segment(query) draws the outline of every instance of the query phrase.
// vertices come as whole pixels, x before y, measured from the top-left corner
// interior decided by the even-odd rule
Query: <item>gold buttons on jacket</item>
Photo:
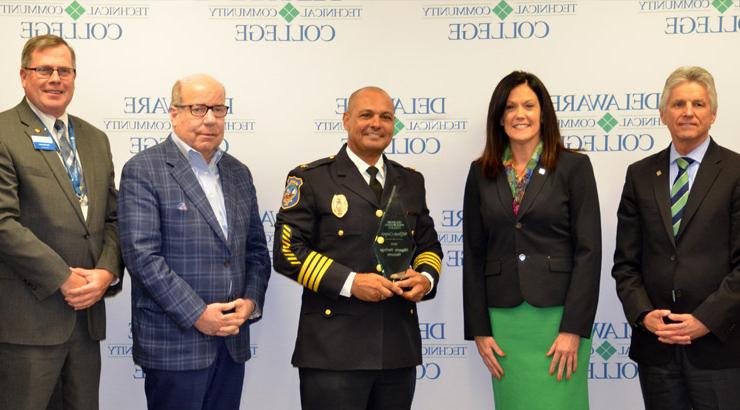
[[[376,217],[381,218],[383,215],[383,211],[381,209],[377,209],[375,213]]]
[[[382,236],[378,236],[376,239],[376,242],[379,244],[383,244],[384,242],[384,238]]]
[[[342,237],[344,235],[344,231],[341,229],[339,229],[337,233],[338,236]]]
[[[382,266],[379,264],[377,264],[376,267],[377,272],[382,272]]]

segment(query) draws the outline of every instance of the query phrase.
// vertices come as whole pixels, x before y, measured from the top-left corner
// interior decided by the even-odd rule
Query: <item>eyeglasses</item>
[[[76,74],[76,69],[71,67],[60,67],[42,66],[37,67],[22,67],[27,70],[35,71],[38,76],[42,78],[49,78],[55,70],[60,78],[68,78]]]
[[[195,117],[199,118],[204,117],[207,113],[209,109],[212,111],[214,116],[218,118],[222,118],[226,116],[229,110],[229,107],[225,105],[215,105],[211,106],[203,104],[192,104],[190,105],[176,105],[174,106],[181,109],[184,108],[189,108],[190,113]]]

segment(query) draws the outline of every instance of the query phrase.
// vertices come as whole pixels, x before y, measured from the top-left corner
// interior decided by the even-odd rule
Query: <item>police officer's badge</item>
[[[300,196],[300,188],[303,183],[302,178],[297,177],[293,176],[289,176],[286,182],[286,185],[282,201],[282,208],[286,209],[290,208],[294,206],[299,202]]]
[[[335,194],[332,199],[331,206],[332,211],[334,215],[338,218],[342,218],[346,214],[348,210],[348,202],[346,196],[342,194]]]

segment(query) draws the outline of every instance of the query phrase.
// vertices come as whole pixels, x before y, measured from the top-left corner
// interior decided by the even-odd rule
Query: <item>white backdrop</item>
[[[604,240],[601,293],[589,366],[591,408],[596,409],[642,409],[635,364],[628,359],[629,333],[610,276],[616,224],[616,210],[627,164],[667,147],[670,137],[658,120],[657,103],[665,77],[679,65],[702,65],[715,75],[719,96],[719,115],[711,133],[717,142],[739,152],[740,144],[733,131],[740,128],[738,64],[740,0],[557,1],[479,0],[416,1],[272,0],[240,1],[0,1],[0,78],[4,78],[0,100],[2,110],[14,106],[23,96],[18,73],[21,47],[30,35],[52,33],[64,36],[77,51],[77,91],[69,110],[106,131],[112,144],[117,172],[133,154],[164,139],[170,130],[166,115],[171,85],[178,78],[197,71],[212,74],[225,84],[233,111],[227,118],[228,151],[249,166],[253,172],[269,246],[287,172],[298,164],[334,154],[342,144],[341,114],[348,94],[363,85],[378,85],[389,91],[396,103],[396,114],[402,126],[388,152],[391,158],[421,171],[426,177],[428,200],[446,255],[437,299],[419,305],[425,362],[419,369],[414,409],[493,409],[490,381],[473,344],[463,340],[461,292],[461,215],[463,186],[469,163],[483,150],[486,109],[493,89],[501,77],[518,68],[536,73],[552,93],[566,145],[586,151],[593,162],[600,196]],[[269,286],[263,320],[252,328],[254,358],[248,362],[243,405],[252,409],[299,409],[297,371],[290,366],[300,300],[300,287],[275,273]],[[123,293],[108,301],[108,338],[101,345],[102,362],[101,409],[145,409],[142,372],[131,360],[129,280],[125,280]]]

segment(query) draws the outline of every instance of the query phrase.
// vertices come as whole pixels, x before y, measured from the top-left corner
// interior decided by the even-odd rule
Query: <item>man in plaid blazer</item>
[[[239,409],[244,373],[244,362],[250,358],[249,324],[260,319],[270,270],[270,263],[251,174],[247,167],[219,148],[224,136],[224,118],[228,111],[223,84],[206,75],[194,75],[176,82],[173,88],[170,116],[174,133],[165,141],[136,155],[124,167],[121,179],[119,204],[122,251],[132,278],[132,310],[133,358],[146,372],[145,390],[149,409]]]

